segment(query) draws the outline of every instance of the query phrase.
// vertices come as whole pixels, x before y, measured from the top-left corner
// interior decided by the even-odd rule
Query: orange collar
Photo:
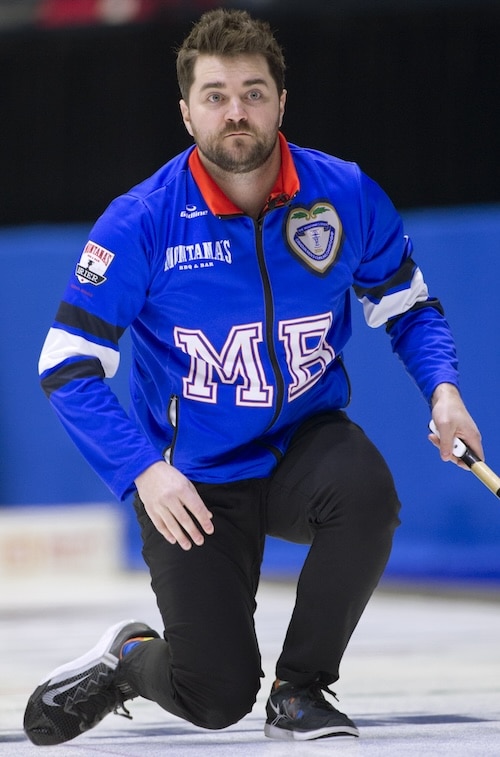
[[[193,176],[211,212],[216,215],[241,215],[242,211],[225,195],[203,165],[199,156],[198,148],[196,146],[189,156],[188,164]],[[291,199],[299,190],[300,184],[288,144],[283,134],[279,132],[279,137],[281,153],[281,166],[275,184],[264,208],[263,212],[271,206],[283,205]]]

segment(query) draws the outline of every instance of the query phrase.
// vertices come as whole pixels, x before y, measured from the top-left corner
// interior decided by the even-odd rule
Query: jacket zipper
[[[266,322],[265,327],[268,350],[271,363],[276,382],[276,394],[275,411],[265,431],[270,430],[279,416],[283,405],[285,384],[283,376],[280,369],[275,347],[274,332],[274,306],[269,276],[265,260],[262,239],[262,234],[263,218],[255,220],[256,234],[256,241],[257,257],[264,293],[265,314]]]

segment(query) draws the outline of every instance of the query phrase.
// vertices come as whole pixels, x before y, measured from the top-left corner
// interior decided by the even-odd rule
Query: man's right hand
[[[205,536],[214,533],[212,514],[206,507],[192,483],[179,471],[166,462],[159,461],[149,467],[135,479],[138,493],[148,515],[157,529],[170,544],[177,544],[186,551],[191,548],[193,543],[198,546],[204,545]]]

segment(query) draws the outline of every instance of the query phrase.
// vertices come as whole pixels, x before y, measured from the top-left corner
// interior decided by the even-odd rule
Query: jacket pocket
[[[178,431],[179,401],[179,397],[176,395],[171,395],[167,409],[167,418],[172,430],[172,439],[171,444],[164,449],[163,455],[166,462],[173,465],[174,454]]]

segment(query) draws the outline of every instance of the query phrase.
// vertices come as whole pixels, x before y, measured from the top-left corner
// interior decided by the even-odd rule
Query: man
[[[350,336],[349,290],[353,285],[370,326],[386,325],[393,347],[431,405],[443,460],[451,460],[454,434],[482,453],[479,432],[460,398],[454,344],[438,300],[430,296],[399,217],[384,192],[354,165],[286,142],[280,131],[286,101],[283,54],[266,23],[254,20],[244,11],[216,10],[204,14],[179,49],[177,63],[183,121],[195,144],[129,193],[115,200],[96,224],[76,266],[40,358],[42,384],[62,422],[91,465],[120,499],[137,490],[135,506],[142,529],[145,557],[164,624],[163,638],[144,624],[127,620],[109,629],[92,651],[52,672],[28,700],[24,728],[34,744],[54,744],[71,739],[135,696],[144,696],[174,714],[204,728],[219,729],[238,721],[253,708],[262,675],[253,619],[265,534],[312,545],[298,581],[296,602],[268,700],[265,733],[271,738],[305,740],[328,736],[358,736],[358,729],[323,696],[339,676],[339,665],[351,635],[386,565],[400,509],[392,478],[379,452],[342,410],[349,402],[349,385],[341,353]],[[128,326],[132,335],[131,417],[124,412],[103,379],[114,374],[119,363],[118,338]]]

